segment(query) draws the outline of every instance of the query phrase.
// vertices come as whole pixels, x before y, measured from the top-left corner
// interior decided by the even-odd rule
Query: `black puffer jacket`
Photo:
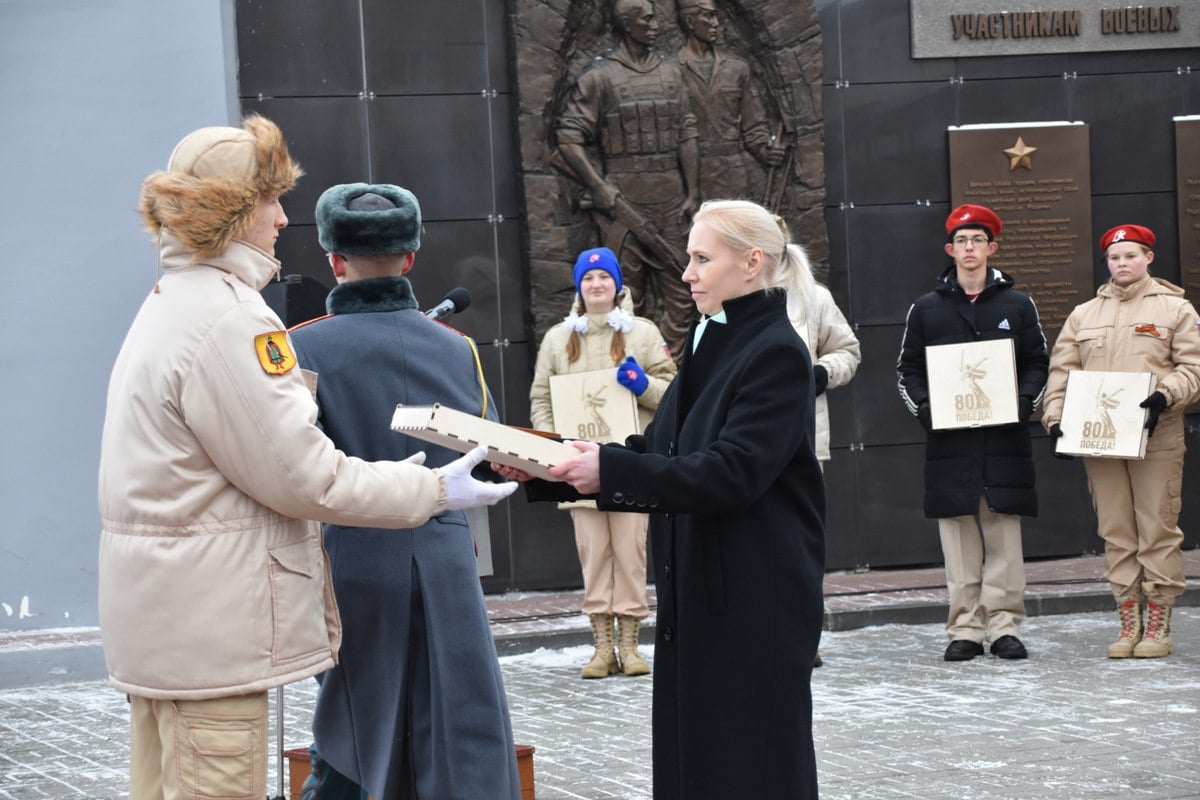
[[[1029,296],[1012,288],[1014,279],[999,270],[991,269],[984,290],[972,303],[958,284],[953,264],[941,275],[935,290],[919,297],[909,310],[897,367],[900,394],[913,415],[929,400],[925,346],[1009,338],[1014,340],[1019,395],[1029,400],[1033,409],[1040,403],[1048,371],[1048,351],[1036,308]],[[988,506],[993,512],[1036,516],[1037,500],[1028,426],[1024,422],[988,427],[931,431],[927,436],[924,509],[926,518],[946,518],[977,513],[982,493],[986,495]]]

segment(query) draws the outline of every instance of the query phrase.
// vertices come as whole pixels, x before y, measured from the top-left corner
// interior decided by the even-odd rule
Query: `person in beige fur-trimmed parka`
[[[482,483],[469,476],[486,451],[482,448],[434,471],[421,466],[423,453],[403,462],[368,462],[343,455],[315,424],[318,412],[281,321],[258,293],[281,267],[274,257],[275,240],[288,221],[279,200],[301,175],[277,125],[254,114],[239,127],[209,127],[192,132],[175,147],[166,170],[153,173],[143,182],[140,211],[158,246],[161,275],[130,327],[111,375],[101,449],[98,495],[102,528],[99,555],[99,617],[109,680],[131,700],[131,798],[138,800],[260,800],[266,793],[268,690],[325,671],[334,665],[342,632],[317,525],[306,520],[395,528],[414,527],[442,511],[498,502],[516,486]]]
[[[1076,307],[1068,317],[1052,350],[1042,422],[1054,443],[1062,434],[1061,424],[1068,375],[1077,370],[1153,373],[1155,388],[1145,399],[1130,398],[1148,411],[1145,426],[1149,433],[1143,459],[1085,457],[1083,461],[1098,522],[1098,532],[1105,544],[1105,573],[1116,601],[1120,626],[1117,638],[1107,647],[1107,658],[1156,658],[1169,656],[1175,647],[1170,635],[1171,608],[1187,586],[1181,551],[1184,535],[1178,525],[1182,502],[1182,477],[1185,455],[1185,408],[1200,396],[1200,318],[1181,288],[1150,274],[1156,237],[1148,227],[1128,223],[1108,230],[1099,243],[1111,276],[1092,299]]]

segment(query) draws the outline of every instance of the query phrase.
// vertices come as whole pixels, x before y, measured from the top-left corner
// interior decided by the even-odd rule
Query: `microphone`
[[[451,290],[442,301],[432,308],[423,313],[428,318],[436,320],[444,316],[460,312],[469,307],[471,300],[468,290],[462,287],[458,287]]]

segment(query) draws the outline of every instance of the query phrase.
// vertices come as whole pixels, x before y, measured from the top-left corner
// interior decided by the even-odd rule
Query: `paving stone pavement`
[[[1115,629],[1114,612],[1031,616],[1021,630],[1032,656],[1025,662],[1006,662],[987,656],[957,665],[940,660],[945,641],[941,624],[885,625],[826,633],[821,646],[826,665],[814,672],[814,724],[822,797],[826,800],[946,800],[980,796],[1002,800],[1148,799],[1200,798],[1200,607],[1179,607],[1173,620],[1178,652],[1163,660],[1108,661],[1102,654]],[[650,679],[617,677],[585,682],[576,676],[589,648],[572,645],[501,657],[516,739],[534,745],[537,800],[650,800]],[[123,697],[98,680],[0,690],[0,800],[106,800],[125,797],[128,756],[127,706]],[[316,683],[309,680],[285,689],[286,747],[305,745]],[[272,763],[269,784],[274,795],[277,774]]]

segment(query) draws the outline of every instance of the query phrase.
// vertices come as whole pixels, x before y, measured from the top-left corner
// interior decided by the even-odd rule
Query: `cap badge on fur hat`
[[[419,250],[422,221],[419,203],[412,193],[401,187],[389,184],[352,183],[336,185],[323,192],[316,205],[316,219],[319,243],[327,252],[350,256],[402,255]]]
[[[952,235],[957,229],[964,227],[979,227],[988,230],[992,239],[998,236],[1002,228],[1002,223],[999,217],[989,208],[982,206],[970,204],[965,204],[959,206],[952,211],[945,222],[945,229],[948,236]]]
[[[573,270],[573,277],[576,290],[582,294],[580,287],[583,276],[591,269],[600,269],[608,273],[613,278],[618,294],[622,289],[623,285],[621,269],[618,261],[613,251],[606,247],[600,247],[583,251],[577,258]]]
[[[1111,228],[1100,238],[1100,248],[1102,252],[1106,251],[1112,244],[1123,241],[1139,243],[1147,247],[1153,247],[1157,238],[1150,229],[1140,225],[1132,224],[1128,224]]]

